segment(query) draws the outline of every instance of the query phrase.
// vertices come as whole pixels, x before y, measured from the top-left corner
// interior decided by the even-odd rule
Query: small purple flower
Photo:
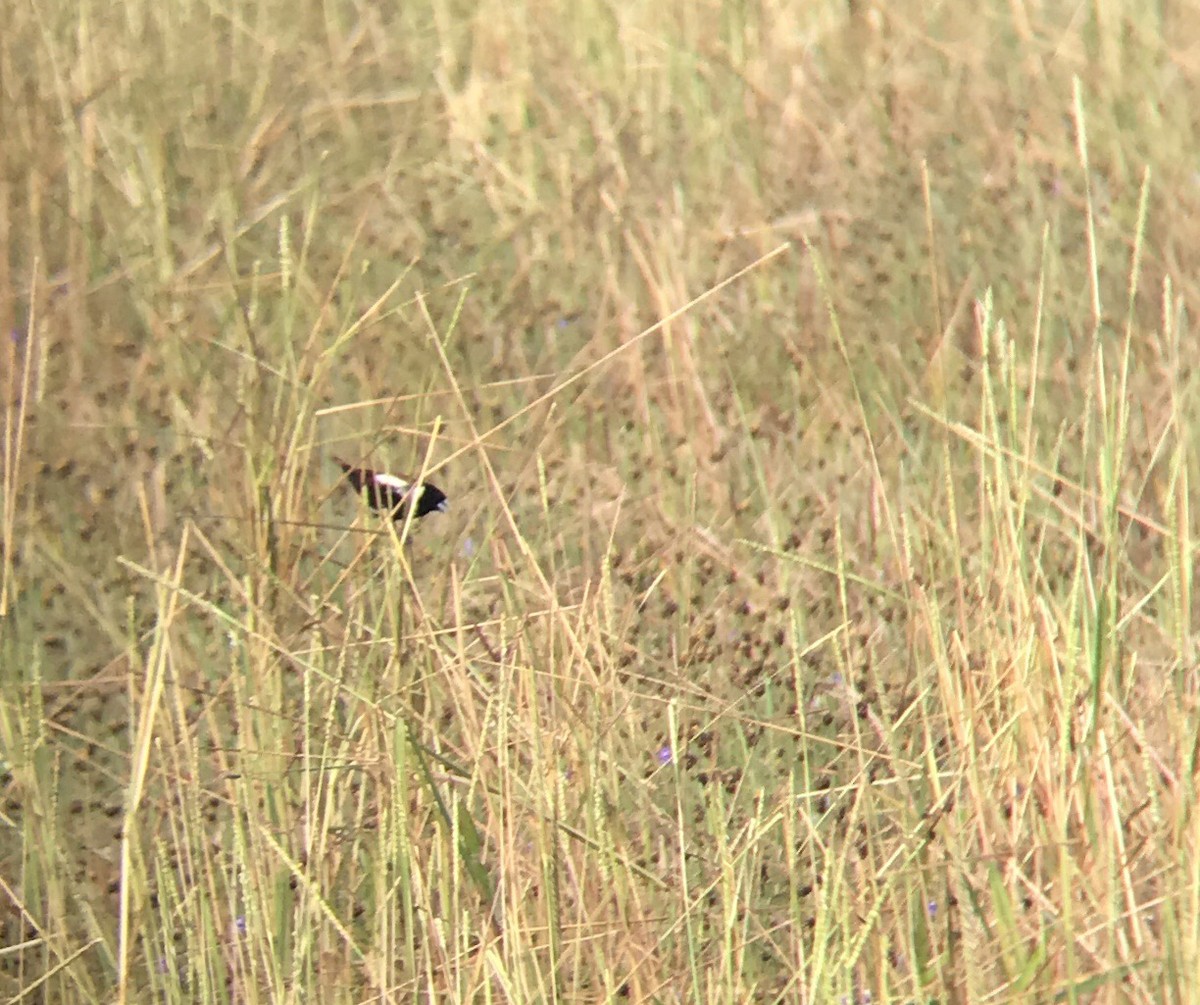
[[[934,900],[930,900],[927,904],[927,912],[930,918],[932,919],[936,917],[938,909],[938,903]]]
[[[672,763],[673,758],[672,751],[669,745],[663,745],[657,752],[656,757],[660,766],[665,766]]]

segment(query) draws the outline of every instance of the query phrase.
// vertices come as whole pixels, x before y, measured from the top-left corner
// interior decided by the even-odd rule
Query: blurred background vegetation
[[[0,45],[0,382],[5,408],[0,636],[0,996],[44,1002],[171,1001],[1189,1001],[1200,960],[1192,546],[1196,338],[1200,4],[838,2],[150,4],[6,2]],[[331,455],[433,474],[453,508],[399,540],[339,485]]]

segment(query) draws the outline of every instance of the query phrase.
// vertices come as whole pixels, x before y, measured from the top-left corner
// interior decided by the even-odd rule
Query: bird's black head
[[[444,492],[431,483],[425,482],[417,489],[415,517],[419,518],[433,512],[446,512],[448,508],[448,499]]]

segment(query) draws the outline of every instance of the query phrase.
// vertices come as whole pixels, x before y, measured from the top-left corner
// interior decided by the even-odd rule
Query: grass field
[[[1200,679],[1197,674],[1197,260],[1200,255],[1200,3],[1115,1],[566,3],[127,3],[8,0],[0,43],[0,389],[4,405],[0,577],[0,1002],[420,1002],[1191,1003],[1200,1000]],[[391,526],[342,486],[334,456],[426,474],[450,494],[450,515]]]

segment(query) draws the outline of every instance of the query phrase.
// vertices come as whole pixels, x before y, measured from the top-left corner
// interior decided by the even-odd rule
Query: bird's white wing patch
[[[373,480],[379,485],[391,488],[401,493],[407,492],[411,483],[404,479],[394,475],[383,473],[376,473]]]

